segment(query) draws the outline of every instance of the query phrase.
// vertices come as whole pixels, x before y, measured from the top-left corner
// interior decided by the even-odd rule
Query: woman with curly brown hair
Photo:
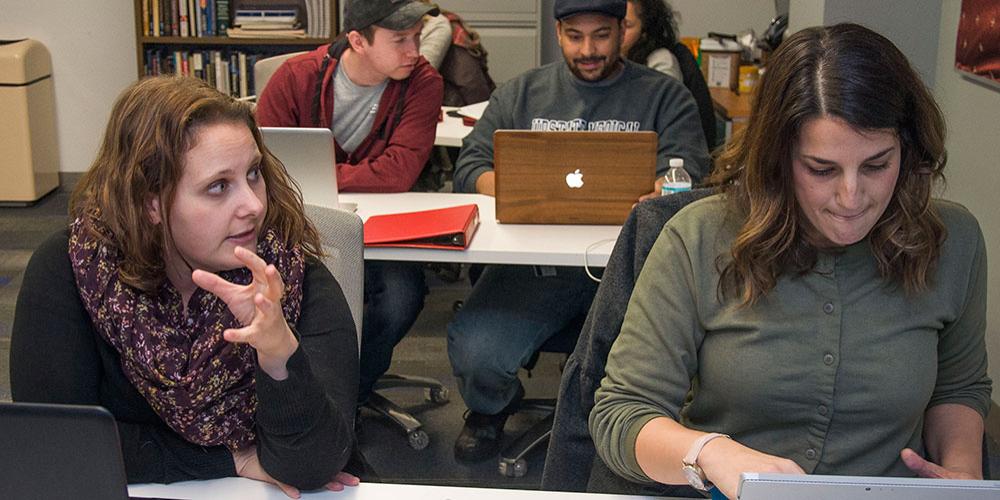
[[[117,419],[129,482],[167,482],[239,475],[276,484],[289,496],[298,496],[298,488],[342,488],[358,480],[342,471],[354,454],[353,420],[358,379],[357,338],[352,318],[339,284],[317,259],[321,251],[318,233],[304,215],[300,192],[279,162],[264,146],[250,107],[193,78],[159,77],[136,82],[116,100],[97,158],[76,187],[70,202],[71,225],[42,244],[28,264],[18,300],[11,345],[11,385],[15,401],[104,405]]]
[[[981,478],[981,440],[991,391],[985,346],[986,254],[977,220],[959,204],[931,198],[946,162],[943,118],[934,100],[900,51],[889,40],[861,26],[847,24],[803,30],[786,40],[773,55],[753,106],[750,123],[718,160],[713,178],[721,193],[688,206],[666,224],[639,277],[620,334],[611,351],[589,424],[602,459],[617,474],[636,482],[715,487],[734,499],[741,472],[764,472]]]

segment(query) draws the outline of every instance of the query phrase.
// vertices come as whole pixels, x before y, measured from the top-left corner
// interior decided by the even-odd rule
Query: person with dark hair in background
[[[984,239],[976,219],[960,204],[931,198],[946,164],[944,121],[935,101],[903,54],[887,38],[856,24],[805,29],[788,38],[772,55],[754,101],[751,122],[719,158],[711,180],[721,193],[690,204],[666,223],[637,280],[620,333],[612,348],[590,418],[590,431],[603,462],[621,477],[640,483],[688,484],[703,491],[713,486],[735,499],[741,472],[982,478],[981,445],[991,390],[984,339],[986,315],[986,259]]]
[[[533,69],[505,83],[493,93],[483,115],[465,140],[456,166],[454,184],[456,191],[495,195],[493,132],[498,129],[652,131],[658,134],[656,179],[650,179],[650,195],[656,197],[670,158],[683,158],[688,171],[697,183],[708,173],[710,161],[695,103],[682,83],[620,57],[626,0],[558,0],[553,4],[558,37],[564,60]],[[598,287],[583,268],[493,265],[486,266],[469,296],[448,327],[448,352],[461,394],[470,411],[455,444],[455,456],[462,460],[482,460],[497,454],[506,420],[524,395],[517,373],[541,345],[586,313]]]
[[[661,72],[679,81],[684,81],[677,58],[668,50],[677,43],[676,32],[677,28],[673,10],[665,0],[628,0],[627,13],[624,21],[625,33],[621,51],[623,57]]]
[[[347,0],[344,11],[344,31],[337,41],[288,60],[276,71],[261,94],[256,113],[261,126],[331,128],[336,144],[336,173],[339,190],[347,192],[405,192],[414,187],[430,156],[442,103],[443,79],[419,53],[421,29],[426,15],[436,16],[439,11],[435,5],[413,0]],[[366,261],[359,403],[367,402],[377,379],[389,369],[394,347],[410,329],[423,307],[427,290],[422,263],[386,261]]]
[[[154,77],[132,84],[116,100],[97,158],[75,188],[70,201],[71,226],[45,241],[30,259],[18,298],[11,341],[11,389],[15,401],[101,405],[116,417],[129,483],[167,482],[237,476],[275,483],[289,496],[298,497],[300,489],[340,489],[359,480],[342,471],[355,454],[353,427],[358,374],[357,335],[348,305],[338,283],[320,261],[321,247],[318,232],[304,215],[301,195],[281,164],[264,146],[249,103],[238,101],[190,77]]]

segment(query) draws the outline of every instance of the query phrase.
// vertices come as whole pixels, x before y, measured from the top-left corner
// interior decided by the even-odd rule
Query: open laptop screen
[[[260,127],[264,144],[284,165],[288,173],[300,187],[304,203],[329,208],[339,208],[336,172],[336,155],[333,135],[331,130],[324,128]]]
[[[2,402],[0,406],[0,497],[12,499],[31,498],[73,498],[128,499],[127,482],[115,420],[107,410],[96,406],[85,406]]]

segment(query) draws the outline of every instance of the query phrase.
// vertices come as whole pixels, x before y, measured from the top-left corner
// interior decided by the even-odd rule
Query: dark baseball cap
[[[413,26],[425,15],[435,16],[439,14],[439,8],[434,4],[428,4],[415,0],[347,0],[344,9],[344,32],[361,30],[373,25],[396,31],[405,30]]]
[[[622,20],[626,15],[627,7],[627,0],[555,0],[553,10],[555,19],[560,20],[581,13],[595,13],[602,14]]]

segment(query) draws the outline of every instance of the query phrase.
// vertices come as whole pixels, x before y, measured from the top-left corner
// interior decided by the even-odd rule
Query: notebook
[[[1000,497],[1000,481],[952,480],[911,478],[845,476],[744,473],[741,477],[737,500],[840,500],[844,499],[899,500],[995,500]]]
[[[364,245],[370,247],[396,247],[462,250],[467,248],[479,224],[479,212],[476,203],[445,208],[394,214],[375,215],[368,218],[364,225]]]
[[[550,224],[622,224],[640,196],[653,191],[658,141],[655,132],[584,132],[497,130],[494,134],[494,160],[496,191],[496,216],[499,223]]]
[[[0,402],[0,495],[4,498],[77,498],[128,499],[125,470],[115,421],[112,415],[101,407],[85,406]]]
[[[304,203],[329,208],[339,208],[352,211],[356,209],[356,205],[338,203],[338,192],[336,174],[336,150],[332,131],[326,128],[260,127],[265,146],[283,163],[288,173],[298,184],[302,193]]]

